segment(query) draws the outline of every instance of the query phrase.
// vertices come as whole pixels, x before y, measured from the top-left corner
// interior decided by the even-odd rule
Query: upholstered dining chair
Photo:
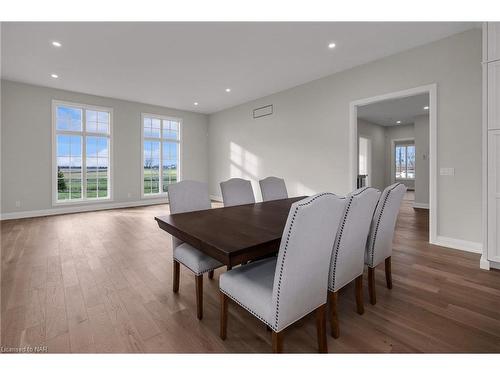
[[[207,255],[190,245],[172,236],[173,244],[173,293],[179,292],[180,272],[180,264],[182,264],[195,274],[196,302],[198,319],[202,319],[203,315],[203,274],[208,272],[208,277],[212,280],[214,269],[223,266],[220,262],[213,258]],[[171,214],[210,209],[211,205],[208,192],[208,187],[206,183],[187,180],[168,185],[168,195]]]
[[[283,179],[271,176],[266,178],[259,181],[263,201],[267,201],[274,200],[284,199],[288,198],[288,195],[285,183]]]
[[[339,322],[337,309],[338,293],[340,289],[355,280],[355,290],[357,311],[359,315],[364,313],[362,284],[364,268],[364,257],[367,239],[373,214],[381,193],[377,189],[365,187],[357,190],[346,196],[346,206],[337,232],[330,263],[330,267],[328,281],[328,295],[330,304],[331,318],[331,335],[335,338],[339,338]]]
[[[280,244],[278,256],[253,262],[222,274],[219,280],[221,303],[220,337],[225,341],[227,334],[228,300],[233,300],[267,325],[272,331],[272,342],[273,352],[282,352],[283,331],[289,326],[311,312],[316,311],[318,344],[320,352],[327,352],[326,331],[326,310],[328,269],[336,232],[331,228],[337,228],[345,206],[345,198],[329,193],[321,193],[296,202],[291,206]]]
[[[232,178],[228,180],[220,183],[224,206],[225,207],[255,203],[255,199],[252,187],[250,181],[239,178]]]
[[[392,251],[392,244],[397,217],[399,212],[402,200],[406,191],[406,186],[400,183],[396,183],[385,188],[382,193],[374,213],[367,242],[365,256],[365,263],[368,267],[368,283],[370,303],[376,305],[375,276],[375,267],[385,260],[385,268],[386,284],[388,289],[392,289],[391,259]]]

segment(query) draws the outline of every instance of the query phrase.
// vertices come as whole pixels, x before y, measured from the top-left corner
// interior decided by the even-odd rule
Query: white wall
[[[415,191],[415,204],[422,206],[429,205],[429,115],[424,115],[415,117],[414,127],[416,154],[416,168]]]
[[[180,117],[183,119],[182,140],[182,178],[207,181],[207,155],[207,131],[208,119],[206,115],[132,102],[31,85],[4,80],[1,87],[2,127],[2,161],[1,202],[2,215],[16,212],[46,210],[52,208],[51,118],[51,104],[53,99],[109,107],[113,108],[113,202],[118,203],[139,201],[141,184],[141,112]],[[14,206],[16,201],[21,201],[21,207]]]
[[[290,195],[308,194],[320,191],[331,191],[342,194],[349,192],[349,102],[356,100],[433,83],[437,83],[438,167],[455,167],[455,176],[437,176],[437,235],[480,243],[481,239],[481,30],[475,29],[454,36],[339,73],[214,114],[209,116],[209,181],[212,194],[219,195],[219,182],[237,175],[251,178],[257,191],[257,179],[270,175],[285,177]],[[275,115],[254,120],[251,115],[253,109],[266,104],[275,104]]]
[[[358,118],[358,137],[364,137],[371,140],[371,182],[371,186],[380,190],[382,190],[387,186],[386,181],[386,170],[387,166],[386,155],[386,145],[385,134],[386,132],[384,127]]]

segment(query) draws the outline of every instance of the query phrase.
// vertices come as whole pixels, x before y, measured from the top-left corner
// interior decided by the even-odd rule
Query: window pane
[[[416,178],[415,177],[415,146],[407,146],[407,178],[412,179]]]
[[[57,156],[70,156],[70,136],[66,135],[58,135],[57,138]]]
[[[87,137],[86,140],[86,148],[87,158],[90,157],[97,157],[98,141],[98,137]]]
[[[396,168],[396,178],[406,178],[406,151],[404,146],[396,146],[395,156]]]
[[[172,139],[176,139],[176,141],[179,137],[178,134],[179,124],[177,121],[167,120],[163,120],[163,138]]]
[[[70,199],[81,199],[82,181],[81,179],[73,179],[73,174],[72,177],[70,181]]]
[[[103,157],[108,157],[108,139],[104,137],[100,137],[99,139],[98,137],[97,149],[98,157],[102,158]]]
[[[109,133],[109,125],[106,123],[98,123],[98,127],[97,131],[100,133]]]
[[[95,178],[87,178],[87,182],[86,180],[87,186],[87,198],[96,198],[97,196],[97,179]]]
[[[82,137],[80,136],[70,136],[70,150],[71,156],[77,157],[81,157],[82,153],[82,148],[81,141]]]
[[[160,157],[160,142],[152,142],[151,145],[151,158],[155,159],[159,159]]]
[[[56,130],[61,130],[82,131],[82,111],[78,108],[62,106],[58,106],[56,116]]]
[[[87,125],[86,131],[89,132],[98,132],[98,126],[97,122],[91,122],[87,121]]]
[[[86,113],[86,121],[89,122],[97,122],[97,111],[89,110],[87,110]]]
[[[98,122],[100,123],[109,124],[109,113],[107,112],[98,112]]]
[[[151,192],[151,179],[148,177],[147,179],[145,176],[144,181],[144,194],[150,194]]]
[[[160,121],[159,119],[149,118],[145,118],[144,121],[144,135],[145,137],[154,138],[160,138]]]
[[[109,196],[108,195],[107,178],[99,178],[98,183],[98,197],[100,198]]]
[[[69,179],[62,178],[58,178],[57,183],[58,181],[58,200],[64,200],[69,199]]]
[[[74,157],[76,156],[72,156],[70,159],[70,165],[72,169],[80,169],[82,165],[82,159],[80,156]]]
[[[69,174],[71,163],[70,157],[57,157],[57,163],[58,171],[62,171],[63,173],[68,172]]]
[[[151,183],[151,192],[152,194],[156,194],[159,193],[159,184],[158,180],[153,180]]]
[[[86,110],[86,129],[88,132],[109,133],[109,113],[100,111]]]
[[[86,131],[89,132],[97,132],[97,111],[86,110]]]

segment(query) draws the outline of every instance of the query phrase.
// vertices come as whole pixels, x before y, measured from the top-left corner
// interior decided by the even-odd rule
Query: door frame
[[[358,166],[357,171],[359,174],[359,139],[362,138],[367,140],[367,173],[366,186],[368,187],[372,187],[372,138],[365,135],[360,135],[358,138],[358,145],[357,143],[358,151],[358,158],[357,164]]]
[[[426,85],[420,86],[404,90],[392,92],[356,100],[350,102],[349,135],[350,163],[350,178],[352,191],[356,188],[356,179],[358,167],[357,163],[358,153],[357,140],[358,136],[357,129],[357,107],[365,105],[387,100],[407,97],[422,94],[429,94],[429,196],[429,242],[433,244],[437,244],[437,183],[438,179],[437,172],[438,170],[437,165],[437,84],[433,83]]]

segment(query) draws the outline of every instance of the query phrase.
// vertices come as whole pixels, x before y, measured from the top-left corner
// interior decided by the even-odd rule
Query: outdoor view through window
[[[57,202],[94,200],[99,199],[108,199],[110,194],[110,111],[77,105],[63,105],[57,104],[55,111],[55,126],[57,181]]]
[[[181,124],[180,120],[166,117],[150,115],[143,115],[143,192],[144,196],[167,193],[168,184],[177,182],[179,179],[179,158],[180,136],[180,128]]]
[[[415,179],[415,148],[414,144],[396,144],[395,151],[395,179]]]

